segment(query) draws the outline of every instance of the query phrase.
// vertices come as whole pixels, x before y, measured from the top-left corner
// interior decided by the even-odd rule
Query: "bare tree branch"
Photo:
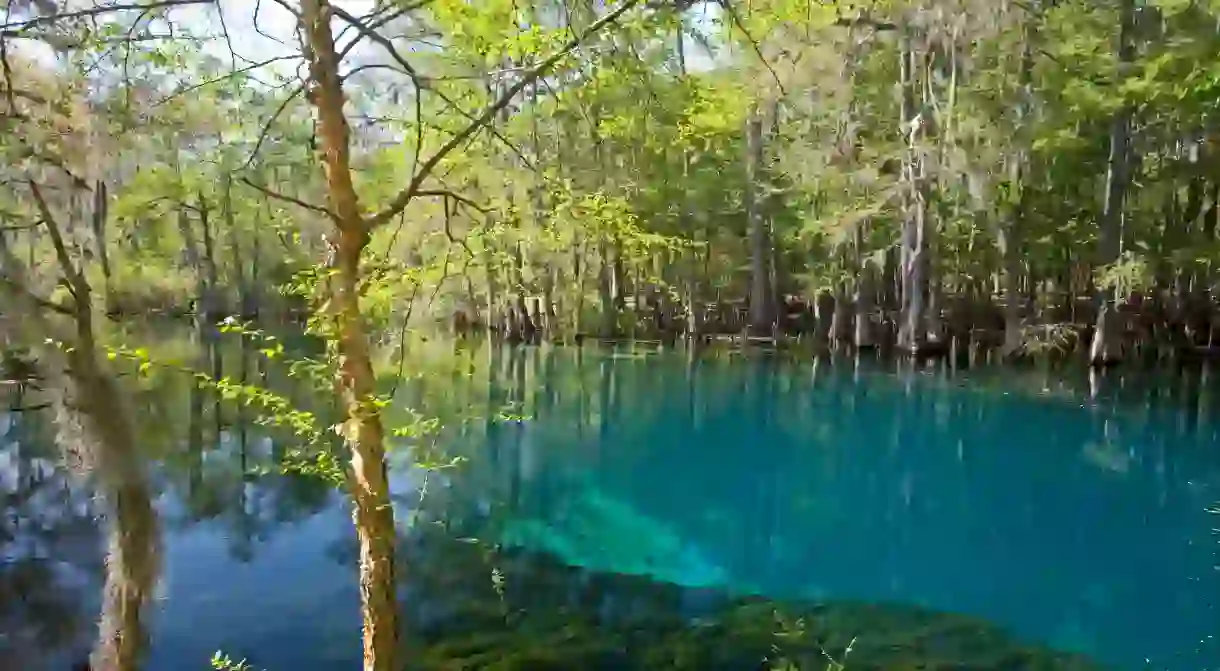
[[[783,84],[779,76],[762,52],[759,42],[753,37],[744,24],[735,8],[731,4],[732,0],[719,0],[719,3],[737,27],[743,34],[751,45],[755,53],[774,79],[781,95],[786,94]]]
[[[413,197],[417,196],[423,183],[442,160],[481,128],[486,125],[524,89],[555,66],[558,62],[586,40],[615,21],[628,10],[638,4],[640,0],[623,0],[620,5],[596,21],[578,36],[570,40],[567,44],[526,72],[521,79],[506,91],[478,117],[461,131],[452,137],[425,161],[412,178],[410,184],[397,195],[386,208],[366,220],[366,225],[370,227],[381,225],[403,210]]]
[[[283,41],[273,36],[266,33],[262,30],[259,22],[259,18],[261,10],[261,0],[255,0],[255,5],[253,15],[253,29],[262,36],[281,45],[286,45]]]
[[[85,191],[92,191],[91,187],[87,181],[74,173],[64,160],[63,158],[50,154],[38,152],[35,148],[29,146],[25,146],[19,155],[23,158],[31,158],[40,161],[58,169],[64,173],[69,179],[74,187],[78,188]],[[24,140],[17,140],[24,145]]]
[[[341,62],[355,47],[360,41],[362,37],[367,37],[384,25],[411,12],[431,4],[434,0],[418,0],[416,2],[400,7],[377,18],[378,10],[376,10],[360,20],[360,24],[370,32],[362,32],[338,52],[338,58]],[[359,31],[360,27],[353,23],[348,22],[350,26],[355,28]],[[391,8],[393,3],[387,3]],[[340,31],[340,36],[344,33]]]
[[[0,30],[9,31],[13,33],[19,33],[41,25],[50,24],[65,20],[85,18],[116,11],[133,10],[139,10],[143,12],[168,7],[198,4],[211,4],[216,0],[165,0],[145,3],[101,5],[77,11],[52,14],[35,17],[27,20],[8,23],[0,25]]]
[[[68,282],[68,288],[79,305],[88,298],[88,286],[82,274],[72,261],[69,254],[55,218],[46,201],[37,182],[30,178],[29,186],[43,221],[49,232],[59,265]]]
[[[293,91],[284,99],[264,125],[259,134],[254,148],[241,169],[244,170],[249,168],[257,156],[272,126],[278,118],[295,98],[303,92],[306,84],[302,83],[297,85]]]
[[[26,224],[20,224],[0,226],[0,232],[27,230],[36,228],[42,224],[42,220],[39,220],[34,222]]]
[[[122,62],[122,73],[125,84],[123,88],[124,102],[124,120],[121,127],[130,128],[128,124],[132,100],[132,87],[129,67],[132,50],[131,46],[133,34],[145,18],[150,14],[151,10],[145,9],[139,15],[126,32],[125,40],[122,44],[124,51]]]
[[[279,5],[299,20],[300,20],[301,16],[300,12],[295,9],[289,4],[284,0],[272,0]]]
[[[516,146],[499,131],[494,124],[490,124],[485,128],[497,139],[518,157],[530,171],[536,169],[531,160],[524,155],[523,151]],[[465,110],[453,100],[437,89],[429,89],[430,92],[434,94],[446,103],[450,109],[458,113],[472,123],[476,121],[475,117]]]
[[[65,306],[37,295],[27,290],[25,292],[29,298],[37,305],[44,308],[59,314],[76,317],[73,310]]]
[[[168,95],[152,104],[153,108],[164,104],[173,99],[194,91],[222,82],[235,76],[241,74],[263,67],[272,63],[285,60],[291,60],[299,58],[298,56],[281,56],[254,63],[246,67],[235,69],[230,72],[218,77],[186,87]]]
[[[466,205],[482,213],[490,213],[491,209],[478,203],[474,200],[447,189],[429,189],[427,190],[420,190],[415,194],[418,196],[429,196],[449,198]]]
[[[411,64],[397,49],[389,39],[366,26],[360,19],[339,7],[331,5],[330,9],[332,13],[348,23],[362,35],[382,46],[392,59],[401,66],[411,81],[415,89],[414,98],[416,136],[411,170],[413,175],[418,164],[423,142],[422,107],[422,86],[417,72]],[[355,44],[355,39],[345,52]]]
[[[274,191],[253,181],[246,177],[242,177],[240,181],[272,198],[293,204],[303,208],[323,214],[332,219],[335,219],[335,215],[327,208],[309,203],[294,197]]]
[[[398,50],[389,39],[367,26],[357,17],[337,6],[331,4],[330,8],[333,14],[351,25],[363,36],[382,46],[392,59],[402,67],[418,88],[419,84],[416,70]]]
[[[0,283],[8,285],[13,290],[23,293],[27,298],[39,306],[53,311],[62,314],[71,316],[73,313],[71,309],[42,297],[25,287],[22,282],[6,275],[0,274]]]

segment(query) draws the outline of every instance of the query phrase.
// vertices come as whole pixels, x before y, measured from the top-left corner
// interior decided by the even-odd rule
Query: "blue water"
[[[690,372],[678,357],[609,360],[621,389],[598,433],[575,443],[552,422],[514,427],[513,452],[530,464],[524,485],[527,495],[501,539],[556,553],[569,563],[605,570],[647,574],[689,586],[715,586],[778,598],[845,599],[906,603],[982,616],[1029,640],[1087,654],[1117,668],[1220,669],[1220,516],[1208,512],[1220,499],[1220,438],[1213,404],[1158,398],[1175,379],[1146,381],[1145,389],[1110,389],[1129,380],[1099,379],[1096,399],[1087,386],[1073,393],[1027,379],[1025,387],[1006,386],[1008,373],[982,371],[976,377],[783,363],[762,359],[702,362]]]
[[[510,407],[503,420],[447,421],[438,447],[468,459],[462,466],[430,474],[408,467],[414,454],[403,445],[392,456],[399,530],[407,541],[426,527],[540,553],[591,571],[638,575],[687,587],[788,599],[896,603],[979,616],[1031,643],[1085,654],[1113,669],[1220,670],[1220,516],[1209,512],[1220,500],[1220,407],[1210,381],[1191,376],[1112,375],[1090,386],[1086,378],[982,369],[970,373],[756,356],[689,360],[682,352],[636,354],[531,350],[480,352],[471,378],[461,388],[442,386],[420,394],[481,418]],[[234,417],[221,412],[218,432],[205,414],[207,445],[201,461],[185,459],[187,426],[177,421],[157,425],[144,446],[161,516],[160,576],[152,609],[148,669],[200,668],[217,648],[250,659],[266,670],[352,668],[360,652],[350,512],[338,495],[286,476],[242,476],[243,468],[273,463],[276,446],[248,422],[239,437]],[[83,530],[84,541],[22,550],[0,538],[6,562],[32,552],[64,568],[40,590],[57,590],[84,615],[84,625],[41,646],[49,652],[17,668],[63,668],[63,660],[88,648],[100,585],[99,532]],[[38,462],[49,492],[73,492],[88,486],[65,475],[35,416],[6,415],[0,474]],[[65,494],[39,506],[26,503],[22,515],[88,516],[87,505]],[[15,632],[0,606],[0,669]],[[185,414],[186,400],[163,394],[142,403],[167,403]],[[400,593],[418,619],[435,605],[417,603]]]

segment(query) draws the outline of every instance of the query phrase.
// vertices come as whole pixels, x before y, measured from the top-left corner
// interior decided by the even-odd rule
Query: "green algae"
[[[931,611],[906,605],[847,602],[785,603],[756,597],[738,598],[710,589],[691,589],[632,575],[593,573],[564,565],[544,555],[453,542],[438,534],[421,541],[429,551],[418,555],[445,558],[415,564],[404,595],[412,669],[447,671],[653,670],[696,671],[794,669],[885,671],[1083,671],[1101,668],[1087,659],[1019,641],[994,625],[969,616]]]

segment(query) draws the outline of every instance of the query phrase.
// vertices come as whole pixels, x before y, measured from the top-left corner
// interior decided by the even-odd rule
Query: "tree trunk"
[[[514,303],[515,323],[515,337],[522,340],[532,339],[535,331],[534,323],[527,304],[524,271],[524,257],[521,243],[518,239],[513,245],[512,260],[513,265],[512,276],[515,296]],[[519,220],[516,227],[520,228]]]
[[[572,259],[572,270],[576,285],[576,294],[573,301],[574,307],[572,334],[574,338],[583,337],[583,316],[585,308],[586,276],[585,265],[582,261],[586,246],[573,240],[571,247]]]
[[[872,348],[877,346],[876,330],[873,320],[875,305],[874,271],[872,263],[865,263],[861,268],[857,282],[854,297],[855,310],[854,331],[853,341],[855,346],[860,349]]]
[[[235,310],[237,314],[244,318],[251,315],[248,283],[246,278],[245,263],[241,248],[241,237],[238,232],[233,211],[232,188],[232,182],[231,177],[227,176],[224,180],[224,192],[223,203],[225,227],[231,249],[232,259],[236,282],[237,304]]]
[[[612,268],[612,297],[615,309],[620,313],[626,309],[625,297],[626,293],[626,276],[623,258],[622,241],[616,232],[612,238],[611,252],[613,261]]]
[[[186,262],[191,268],[195,276],[195,306],[193,311],[196,324],[201,333],[204,322],[203,312],[206,305],[208,292],[206,275],[202,266],[193,229],[187,209],[181,208],[178,214],[178,222],[184,245],[184,254]]]
[[[1014,220],[1018,215],[1014,213],[1005,216],[1010,219],[1002,224],[999,240],[1001,250],[1003,267],[1004,321],[1004,338],[1001,354],[1005,357],[1015,356],[1023,347],[1019,306],[1019,282],[1020,264],[1018,255],[1017,224]]]
[[[603,238],[599,250],[601,266],[599,278],[599,292],[602,305],[602,337],[620,337],[622,329],[619,316],[625,311],[624,274],[622,259],[621,244],[616,235],[612,234]]]
[[[929,268],[926,217],[926,199],[923,189],[923,164],[918,143],[922,122],[915,109],[914,89],[915,83],[915,55],[911,40],[910,27],[903,24],[900,57],[901,127],[907,138],[908,145],[902,173],[904,184],[904,218],[902,226],[900,263],[901,273],[901,309],[898,339],[899,347],[913,351],[922,348],[926,339],[926,328],[924,320]]]
[[[198,196],[198,207],[204,254],[202,259],[204,271],[207,279],[202,302],[199,311],[207,321],[214,322],[221,311],[218,283],[218,271],[215,256],[215,245],[212,237],[208,205],[202,194]]]
[[[863,251],[866,230],[871,226],[867,220],[857,225],[853,233],[853,242],[851,246],[853,258],[853,265],[856,270],[855,284],[852,304],[854,308],[854,319],[850,321],[854,326],[851,342],[858,348],[871,348],[876,346],[876,331],[873,318],[876,307],[874,300],[876,292],[873,282],[873,264],[865,260]]]
[[[384,432],[375,396],[375,381],[369,350],[368,337],[359,304],[360,258],[369,238],[368,225],[362,218],[350,168],[350,130],[343,111],[344,99],[330,24],[331,10],[328,0],[302,0],[301,21],[312,88],[310,98],[317,111],[319,139],[327,185],[328,200],[338,234],[335,258],[336,269],[331,298],[339,362],[335,384],[346,416],[341,431],[352,459],[349,484],[354,503],[354,519],[360,547],[360,588],[363,622],[363,668],[367,671],[398,671],[402,665],[398,660],[398,621],[394,558],[395,527],[385,460]]]
[[[814,309],[815,326],[812,334],[815,343],[821,345],[830,343],[832,325],[837,303],[834,296],[829,291],[821,291],[816,294]]]
[[[112,288],[112,272],[106,240],[106,224],[108,216],[108,194],[105,182],[98,180],[95,184],[93,206],[91,214],[94,240],[103,276],[103,290],[104,310],[109,314],[116,310]]]
[[[697,304],[699,293],[698,250],[693,246],[682,253],[686,263],[686,271],[684,281],[684,301],[686,309],[686,335],[688,339],[698,339],[701,325],[701,310]],[[692,229],[692,213],[689,186],[689,175],[692,159],[689,148],[684,144],[682,150],[682,198],[679,204],[679,230],[690,236],[691,240],[698,241],[698,235]],[[687,71],[684,37],[684,28],[680,25],[676,31],[676,43],[680,76],[685,79]]]
[[[1129,177],[1129,135],[1132,110],[1125,105],[1115,113],[1111,128],[1105,198],[1100,226],[1098,249],[1098,264],[1103,265],[1115,263],[1121,256],[1124,201]],[[1104,289],[1097,292],[1098,311],[1096,325],[1089,353],[1091,362],[1096,365],[1118,362],[1121,358],[1119,322],[1115,304],[1116,298],[1114,289]],[[1118,81],[1124,80],[1135,58],[1133,41],[1135,0],[1120,0],[1120,27],[1118,39]]]
[[[501,293],[494,254],[492,250],[492,240],[488,239],[484,241],[484,248],[481,254],[484,267],[487,292],[487,300],[486,311],[483,317],[489,330],[499,332],[501,336],[505,335],[505,323],[501,303]],[[493,225],[492,215],[488,214],[486,224],[490,231]]]
[[[260,288],[261,234],[263,229],[260,221],[256,218],[255,225],[255,231],[252,237],[252,244],[250,264],[250,296],[252,313],[257,316],[263,309],[263,304],[262,292]]]
[[[747,145],[746,168],[747,172],[746,207],[749,224],[751,267],[749,322],[750,330],[760,335],[770,333],[775,322],[771,286],[770,260],[771,254],[765,211],[766,187],[764,183],[762,121],[760,114],[756,108],[751,113],[747,122],[746,135]]]
[[[1023,348],[1019,296],[1019,289],[1021,277],[1021,229],[1026,211],[1026,191],[1023,184],[1027,174],[1028,151],[1028,116],[1032,100],[1031,84],[1033,61],[1033,39],[1038,28],[1031,23],[1040,15],[1034,12],[1022,17],[1022,54],[1018,83],[1019,87],[1017,113],[1020,144],[1015,156],[1010,158],[1010,187],[1017,190],[1016,199],[1001,223],[999,242],[1002,257],[1004,300],[1004,338],[1001,355],[1008,358],[1015,355]]]

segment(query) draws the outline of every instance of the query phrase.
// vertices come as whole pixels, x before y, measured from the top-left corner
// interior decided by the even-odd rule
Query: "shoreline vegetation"
[[[730,2],[623,3],[600,13],[540,0],[527,7],[498,0],[482,15],[458,1],[369,19],[321,2],[317,10],[361,37],[328,56],[322,33],[309,49],[276,58],[312,67],[310,85],[329,98],[305,97],[274,61],[241,69],[200,45],[228,49],[231,44],[182,17],[180,40],[164,38],[180,8],[145,17],[135,8],[100,11],[108,31],[138,42],[121,57],[83,16],[43,14],[37,3],[19,6],[7,38],[46,43],[64,67],[57,73],[15,48],[6,52],[3,94],[15,175],[2,192],[3,237],[45,310],[61,304],[65,261],[93,286],[96,308],[119,319],[140,320],[152,311],[214,322],[229,315],[305,322],[326,302],[344,262],[351,262],[369,328],[396,329],[403,320],[494,332],[509,341],[801,336],[819,343],[937,356],[970,348],[999,349],[1002,359],[1069,350],[1100,366],[1147,355],[1217,356],[1220,188],[1217,126],[1216,8],[1203,2],[1001,3],[888,1],[871,8],[774,0],[741,8]],[[443,53],[402,35],[413,29],[442,36]],[[363,221],[344,239],[335,217]],[[236,20],[255,18],[220,3]]]

